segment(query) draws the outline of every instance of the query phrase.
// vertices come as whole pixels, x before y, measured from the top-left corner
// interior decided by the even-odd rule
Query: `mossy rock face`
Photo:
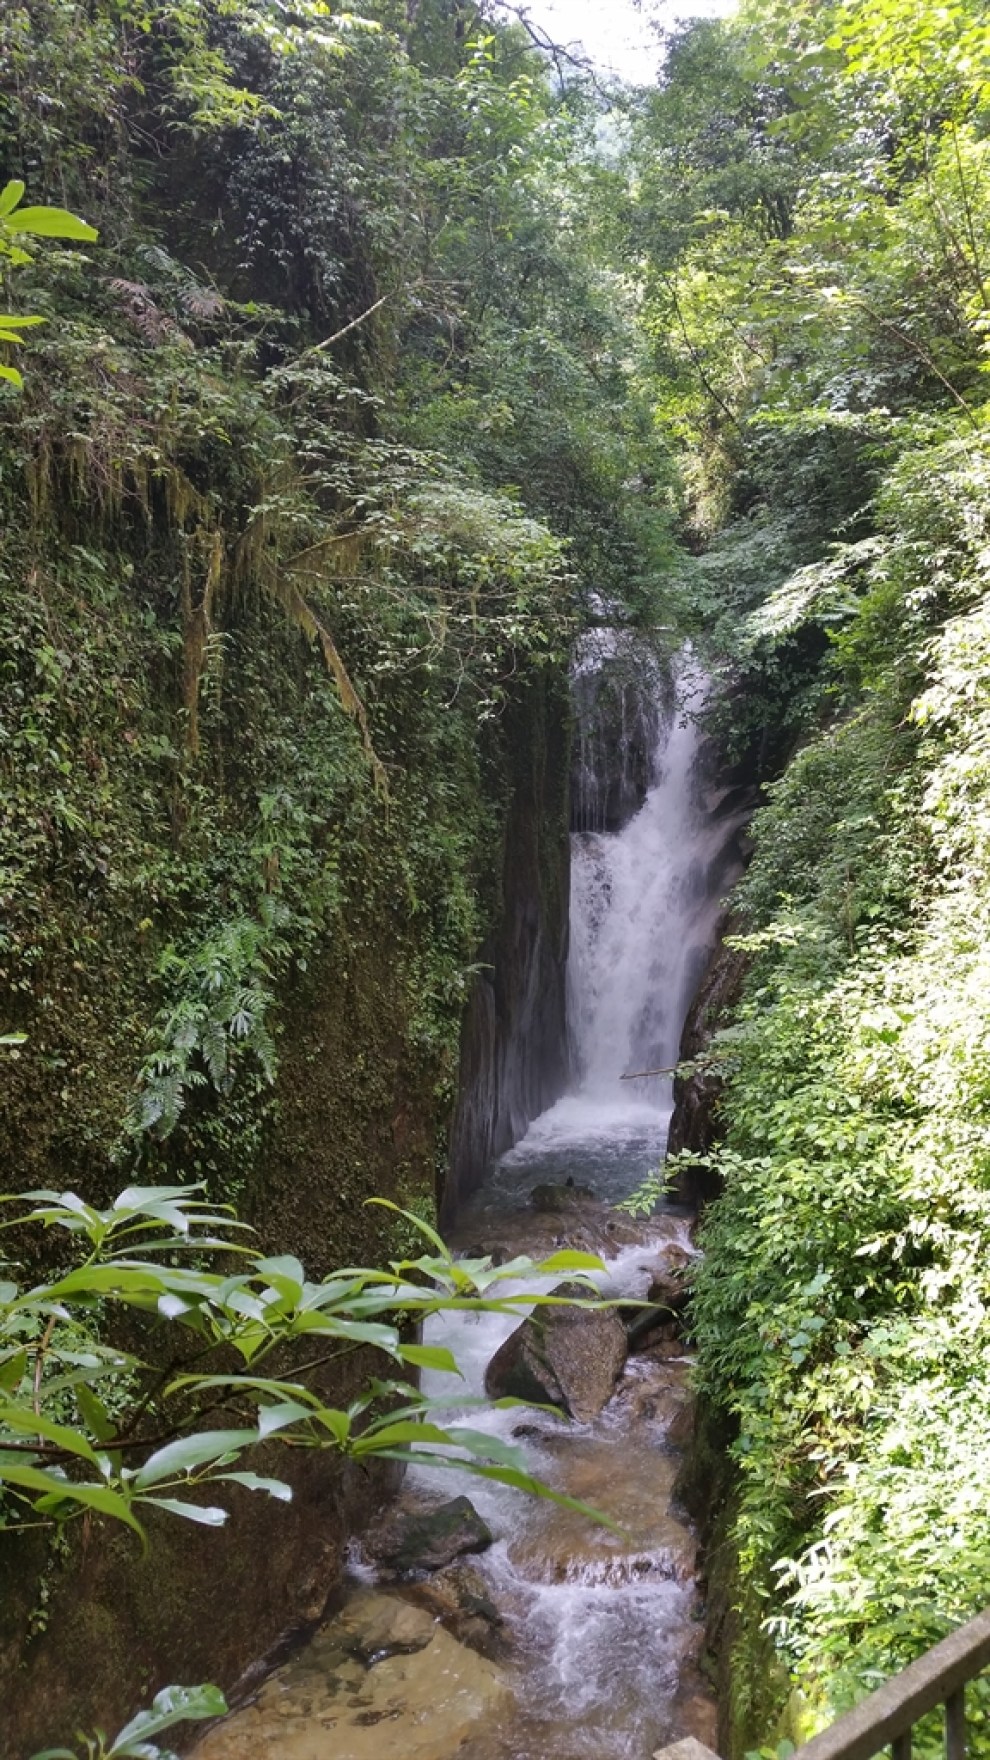
[[[457,1085],[469,967],[489,959],[500,1002],[496,1039],[469,1041],[481,1092],[519,1025],[547,1044],[559,1028],[566,930],[566,682],[549,675],[522,680],[502,722],[481,729],[471,708],[451,710],[412,691],[394,704],[383,750],[394,748],[388,809],[374,797],[360,743],[319,663],[265,598],[247,593],[216,622],[224,646],[223,689],[204,686],[197,758],[183,752],[174,659],[176,558],[164,543],[143,559],[63,559],[56,530],[40,535],[48,614],[66,630],[64,673],[55,692],[34,668],[37,598],[26,559],[12,573],[0,617],[0,636],[12,635],[26,729],[42,757],[6,776],[17,876],[5,914],[0,962],[0,1027],[29,1035],[0,1084],[0,1185],[7,1191],[55,1186],[102,1204],[136,1175],[144,1184],[203,1180],[213,1200],[234,1203],[268,1252],[296,1252],[314,1277],[341,1263],[374,1264],[413,1248],[412,1234],[366,1200],[381,1195],[422,1216],[434,1216]],[[0,1540],[0,1753],[29,1754],[80,1727],[116,1728],[168,1681],[216,1680],[225,1689],[286,1630],[318,1617],[339,1579],[346,1537],[373,1516],[392,1481],[388,1472],[342,1474],[325,1458],[279,1460],[267,1468],[294,1484],[289,1506],[232,1487],[230,1524],[217,1532],[163,1518],[152,1530],[150,1561],[106,1525],[80,1528],[63,1557],[30,1535]],[[170,1135],[133,1129],[143,1066],[177,997],[170,984],[231,921],[261,922],[270,911],[281,926],[268,958],[274,1080],[240,1054],[230,1086],[213,1087],[201,1063]],[[359,1357],[327,1382],[329,1404],[344,1404],[379,1366]],[[470,1130],[471,1154],[487,1154],[483,1131]],[[53,776],[69,806],[53,818]],[[36,1241],[43,1274],[56,1245]],[[527,1101],[537,1111],[545,1088],[536,1083]]]

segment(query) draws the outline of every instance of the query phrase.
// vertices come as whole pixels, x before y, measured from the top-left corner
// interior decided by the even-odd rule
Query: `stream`
[[[347,1595],[310,1642],[196,1746],[197,1760],[446,1760],[646,1760],[663,1744],[689,1734],[715,1745],[714,1707],[700,1667],[703,1632],[696,1579],[696,1539],[674,1491],[690,1428],[689,1357],[669,1324],[630,1353],[612,1397],[592,1423],[517,1409],[472,1411],[469,1422],[525,1448],[529,1470],[556,1488],[610,1515],[621,1533],[554,1504],[424,1464],[409,1471],[389,1522],[466,1493],[494,1535],[489,1548],[426,1579],[398,1581],[371,1563],[375,1545],[354,1547]],[[660,719],[645,802],[619,831],[582,831],[573,836],[568,1006],[574,1090],[532,1123],[524,1138],[494,1166],[453,1230],[453,1244],[468,1252],[540,1257],[566,1245],[601,1253],[607,1269],[596,1278],[604,1295],[642,1298],[664,1268],[693,1253],[690,1216],[671,1207],[643,1221],[613,1209],[663,1158],[671,1110],[671,1075],[623,1080],[630,1072],[667,1069],[676,1062],[684,1018],[713,944],[728,873],[725,854],[734,825],[714,812],[700,785],[698,732],[690,716],[675,711]],[[483,1395],[486,1366],[525,1312],[512,1315],[444,1315],[431,1320],[426,1337],[453,1350],[471,1395]],[[425,1374],[426,1390],[450,1395],[450,1376]],[[689,668],[679,696],[699,694]]]

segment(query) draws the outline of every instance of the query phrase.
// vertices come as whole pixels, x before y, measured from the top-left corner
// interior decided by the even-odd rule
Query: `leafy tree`
[[[734,900],[750,969],[742,1004],[711,1048],[721,1074],[723,1196],[709,1214],[695,1311],[703,1395],[730,1442],[732,1597],[740,1612],[730,1707],[741,1744],[810,1734],[984,1603],[988,1547],[983,1464],[987,1430],[986,1234],[984,917],[987,900],[985,218],[988,97],[983,9],[852,0],[822,7],[743,6],[736,21],[692,26],[678,39],[659,93],[643,99],[634,132],[647,319],[669,377],[658,404],[681,438],[698,558],[682,568],[681,609],[723,675],[734,750],[775,779],[755,823],[754,861]],[[981,1684],[969,1701],[972,1743],[983,1751],[987,1698]],[[917,1737],[921,1753],[935,1752],[941,1733],[925,1725]]]

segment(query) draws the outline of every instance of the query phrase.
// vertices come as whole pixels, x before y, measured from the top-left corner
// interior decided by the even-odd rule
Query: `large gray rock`
[[[578,1421],[589,1422],[597,1416],[610,1398],[627,1356],[627,1337],[621,1320],[612,1308],[589,1309],[566,1305],[539,1307],[506,1340],[489,1363],[484,1381],[490,1398],[513,1397],[556,1406]],[[562,1284],[550,1293],[554,1295],[588,1300],[588,1289],[584,1285]]]
[[[400,1514],[368,1546],[381,1564],[400,1573],[441,1570],[463,1554],[481,1552],[492,1544],[492,1532],[467,1497],[459,1496],[431,1510]]]

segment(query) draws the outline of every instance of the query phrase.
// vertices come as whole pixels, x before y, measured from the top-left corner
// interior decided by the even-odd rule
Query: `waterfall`
[[[533,1121],[523,1138],[488,1170],[484,1187],[489,1201],[508,1206],[522,1199],[536,1178],[585,1180],[603,1199],[621,1199],[658,1165],[664,1154],[672,1107],[673,1074],[642,1078],[641,1071],[671,1070],[677,1064],[684,1021],[715,946],[725,895],[742,870],[737,835],[750,810],[745,791],[719,783],[699,720],[709,685],[688,649],[666,674],[650,651],[639,673],[640,684],[653,691],[652,704],[629,709],[640,730],[652,721],[653,745],[648,757],[649,783],[617,829],[574,829],[571,838],[570,946],[567,969],[567,1020],[571,1090]],[[579,767],[600,734],[602,693],[595,682],[595,666],[610,667],[616,649],[596,630],[594,651],[579,651],[575,692],[579,718],[576,742]],[[575,820],[586,824],[592,806],[603,799],[600,787],[576,802]],[[623,642],[624,687],[629,687],[634,656],[631,641]],[[592,716],[592,736],[580,722],[585,712]]]
[[[720,907],[719,856],[726,846],[727,826],[713,816],[704,792],[700,734],[695,717],[704,700],[705,680],[687,653],[676,666],[674,713],[656,721],[650,768],[653,780],[638,811],[618,831],[575,831],[572,841],[571,939],[568,969],[568,1018],[572,1063],[581,1097],[595,1101],[646,1100],[661,1108],[669,1099],[671,1077],[622,1082],[622,1077],[644,1070],[668,1069],[676,1063],[683,1020],[713,944]]]

